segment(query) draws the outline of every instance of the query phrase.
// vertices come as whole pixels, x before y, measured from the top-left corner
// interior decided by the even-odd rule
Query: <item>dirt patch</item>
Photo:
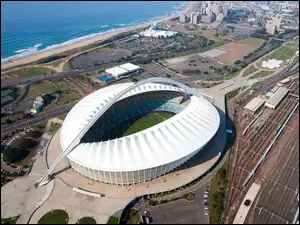
[[[253,38],[247,38],[238,42],[232,42],[224,45],[217,48],[215,49],[218,49],[227,52],[214,58],[221,62],[225,64],[229,65],[233,64],[236,60],[242,59],[245,56],[259,47],[263,42],[261,39]]]

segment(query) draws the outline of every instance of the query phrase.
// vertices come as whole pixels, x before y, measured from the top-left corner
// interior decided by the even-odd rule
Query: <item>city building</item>
[[[208,24],[212,22],[213,18],[212,19],[212,14],[208,14],[210,15],[202,15],[201,18],[201,22],[203,23],[207,23]]]
[[[276,27],[277,29],[276,25],[275,25],[272,23],[266,23],[266,26],[265,26],[267,33],[268,33],[272,35],[274,35],[276,32]]]
[[[194,24],[193,21],[195,13],[193,11],[190,15],[190,24]]]
[[[77,172],[88,178],[110,184],[127,185],[149,181],[172,171],[190,159],[203,149],[215,135],[220,125],[220,117],[215,107],[198,92],[197,96],[190,90],[182,86],[178,87],[172,86],[177,82],[167,79],[161,80],[161,83],[156,83],[160,78],[156,78],[155,84],[147,80],[135,84],[129,83],[122,83],[108,86],[98,90],[85,97],[74,106],[65,118],[60,134],[60,143],[63,152],[47,172],[44,177],[51,172],[52,168],[65,156],[72,168]],[[143,118],[146,114],[162,111],[174,114],[171,118],[144,130],[124,136],[120,129],[126,127],[135,118]]]
[[[197,23],[198,25],[199,20],[198,22],[198,17],[200,17],[196,14],[193,15],[192,24],[196,25]]]
[[[42,108],[44,106],[44,102],[42,97],[40,96],[38,96],[35,100],[31,109],[31,114],[35,114],[39,112]]]
[[[157,38],[162,37],[168,38],[173,36],[177,34],[177,32],[161,30],[160,31],[158,25],[156,23],[152,23],[154,24],[149,28],[146,30],[139,33],[140,36],[151,37]]]
[[[288,89],[284,87],[281,87],[277,89],[277,90],[270,98],[265,104],[265,106],[273,109],[277,109],[276,108],[288,93],[289,91]]]
[[[223,21],[225,16],[224,17],[224,13],[220,13],[217,15],[217,19],[216,20],[220,22],[222,22]]]
[[[187,18],[186,19],[186,15],[185,14],[181,14],[179,18],[179,22],[181,23],[185,23]]]
[[[124,64],[107,69],[105,71],[107,74],[115,78],[119,78],[119,77],[127,75],[135,72],[139,70],[140,68],[140,67],[130,63],[125,63],[127,64]]]

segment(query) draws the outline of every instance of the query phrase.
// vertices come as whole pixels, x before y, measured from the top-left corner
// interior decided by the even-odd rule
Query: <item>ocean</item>
[[[133,26],[172,15],[183,9],[189,3],[186,1],[129,1],[125,2],[119,1],[102,2],[90,1],[76,1],[72,2],[62,1],[46,1],[42,2],[36,1],[1,1],[1,65],[9,60],[32,54],[36,52],[54,48],[72,43],[114,30],[120,29]]]

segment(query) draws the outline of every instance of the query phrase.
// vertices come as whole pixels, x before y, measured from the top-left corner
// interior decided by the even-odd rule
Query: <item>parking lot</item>
[[[151,214],[153,218],[153,223],[156,224],[208,224],[208,217],[205,213],[204,206],[204,193],[207,187],[202,187],[195,192],[195,199],[190,202],[186,200],[180,200],[173,202],[157,206],[151,208]]]
[[[118,60],[122,58],[123,57],[130,56],[132,52],[133,51],[122,49],[110,49],[104,48],[96,51],[91,52],[80,55],[70,60],[70,62],[73,68],[80,69],[87,69],[91,67]]]

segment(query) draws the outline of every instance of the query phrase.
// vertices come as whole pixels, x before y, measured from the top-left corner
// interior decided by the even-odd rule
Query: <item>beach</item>
[[[129,31],[146,27],[152,24],[148,23],[144,23],[146,24],[141,24],[137,26],[132,27],[128,27],[120,30],[108,32],[108,33],[102,35],[98,35],[93,37],[89,39],[82,40],[78,42],[68,45],[63,46],[53,49],[46,50],[41,52],[39,52],[13,60],[5,64],[1,65],[1,70],[30,63],[39,60],[39,59],[62,53],[73,49],[83,47],[96,42],[102,41],[116,35],[120,33]],[[155,21],[157,22],[164,22],[179,16],[181,14],[185,14],[191,12],[196,2],[189,1],[191,2],[188,2],[187,7],[182,10],[175,15],[171,16],[158,20]]]

